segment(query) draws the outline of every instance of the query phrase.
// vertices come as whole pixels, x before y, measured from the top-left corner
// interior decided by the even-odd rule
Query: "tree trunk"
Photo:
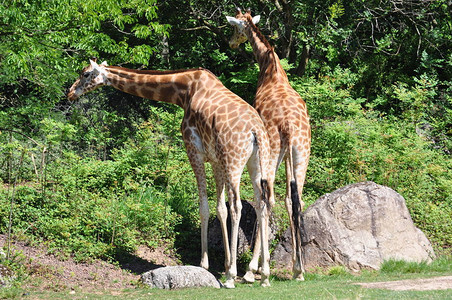
[[[295,61],[296,53],[294,46],[293,28],[294,20],[290,3],[286,0],[275,0],[274,2],[276,7],[278,11],[282,16],[284,27],[284,31],[282,35],[282,41],[281,58],[288,58],[290,63]]]
[[[299,76],[303,76],[304,75],[309,61],[310,53],[310,49],[308,44],[304,44],[300,59],[300,61],[295,71],[295,74]]]

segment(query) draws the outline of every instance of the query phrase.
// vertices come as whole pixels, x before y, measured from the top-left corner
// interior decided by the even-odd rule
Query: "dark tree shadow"
[[[186,265],[199,266],[201,257],[201,237],[199,225],[191,223],[185,220],[174,229],[178,232],[175,240],[174,249],[182,265]],[[208,247],[209,263],[209,270],[216,278],[220,278],[225,272],[224,259],[225,259],[221,231],[221,227],[217,218],[209,221]],[[238,257],[247,249],[253,245],[256,231],[256,213],[253,204],[242,200],[242,217],[240,223],[239,244]],[[152,263],[133,254],[122,251],[118,251],[115,258],[121,268],[139,275],[151,270],[165,266]],[[246,271],[247,265],[243,262],[238,261],[238,275],[243,276]],[[231,230],[230,218],[229,216],[227,223],[229,234]],[[228,212],[230,206],[227,202]]]
[[[116,255],[116,259],[121,269],[129,271],[134,274],[139,275],[144,273],[165,266],[152,263],[133,254],[125,252],[126,251],[122,251]]]

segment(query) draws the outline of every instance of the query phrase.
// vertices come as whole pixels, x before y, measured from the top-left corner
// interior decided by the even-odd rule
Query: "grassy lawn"
[[[360,276],[353,278],[349,278],[346,276],[336,276],[335,278],[306,280],[305,282],[285,281],[273,281],[271,287],[267,288],[262,288],[257,284],[250,285],[238,284],[234,290],[203,288],[198,289],[166,290],[162,290],[142,288],[131,290],[115,291],[111,291],[101,294],[86,294],[81,291],[76,291],[73,295],[66,292],[55,293],[45,292],[34,292],[25,297],[31,299],[157,299],[198,299],[202,300],[207,299],[452,299],[452,289],[446,290],[416,291],[394,291],[379,289],[366,289],[354,284],[361,281],[368,281],[371,279]],[[377,276],[373,280],[398,280],[404,278],[412,278],[412,276],[385,277]]]
[[[380,271],[366,271],[359,275],[351,275],[340,267],[333,268],[326,272],[306,274],[306,281],[300,282],[289,280],[283,280],[273,277],[271,282],[272,286],[268,288],[261,288],[257,282],[253,284],[237,284],[235,290],[206,288],[174,290],[162,290],[139,287],[135,289],[102,291],[98,293],[88,293],[78,290],[71,293],[67,291],[58,292],[44,291],[32,291],[24,295],[19,289],[15,291],[17,297],[24,299],[156,299],[210,299],[317,299],[452,299],[452,283],[449,290],[409,291],[395,291],[380,289],[369,289],[361,287],[355,283],[362,282],[375,282],[422,278],[428,278],[448,275],[452,275],[452,258],[438,259],[431,264],[421,264],[390,261],[385,263]]]

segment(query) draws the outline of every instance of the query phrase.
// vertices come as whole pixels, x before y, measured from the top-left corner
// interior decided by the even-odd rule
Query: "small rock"
[[[170,266],[166,267],[162,267],[145,273],[141,275],[141,281],[153,288],[168,289],[192,288],[195,287],[209,287],[220,288],[221,286],[220,282],[209,272],[201,267],[191,266]]]

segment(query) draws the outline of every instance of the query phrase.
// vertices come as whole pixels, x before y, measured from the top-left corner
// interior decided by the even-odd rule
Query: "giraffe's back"
[[[255,104],[256,109],[263,120],[267,128],[270,126],[280,126],[284,124],[289,124],[301,130],[309,129],[309,118],[306,103],[294,89],[290,85],[277,84],[262,88],[256,93]]]
[[[254,144],[256,137],[256,132],[265,132],[265,128],[262,121],[254,108],[241,98],[225,87],[213,74],[206,70],[200,70],[198,83],[192,93],[191,103],[186,112],[185,120],[190,128],[195,128],[201,137],[205,153],[208,161],[217,161],[220,159],[231,160],[231,163],[244,164],[252,153],[254,149]],[[265,141],[259,141],[264,144],[260,147],[268,147],[268,141],[264,137]],[[259,139],[263,139],[260,135]]]

